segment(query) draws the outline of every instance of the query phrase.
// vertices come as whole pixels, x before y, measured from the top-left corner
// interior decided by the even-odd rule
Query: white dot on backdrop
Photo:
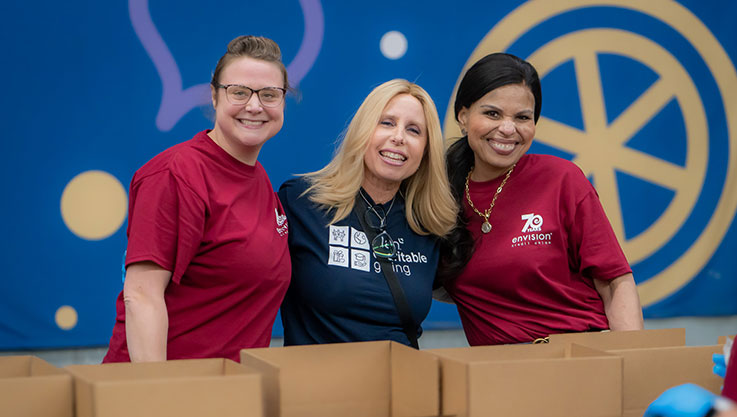
[[[390,31],[383,35],[380,41],[380,49],[382,53],[386,58],[394,60],[401,58],[406,53],[408,44],[405,36],[401,32],[395,31]]]

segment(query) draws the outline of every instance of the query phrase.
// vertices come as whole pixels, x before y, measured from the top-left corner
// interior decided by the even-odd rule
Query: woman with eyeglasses
[[[455,222],[456,210],[446,177],[443,142],[438,116],[433,101],[420,86],[397,78],[380,85],[372,91],[357,110],[332,161],[322,169],[288,181],[280,187],[279,195],[290,223],[289,243],[292,260],[292,280],[281,310],[286,345],[383,340],[391,340],[415,346],[421,323],[428,313],[438,258],[438,239],[449,232]]]
[[[131,182],[128,224],[127,268],[124,287],[117,300],[117,317],[105,362],[144,361],[190,358],[222,357],[239,361],[239,349],[269,346],[273,321],[290,280],[290,261],[287,242],[287,223],[278,199],[264,170],[257,160],[260,148],[283,128],[284,96],[289,86],[279,47],[271,39],[243,35],[231,41],[217,64],[211,82],[212,101],[215,111],[215,127],[198,133],[190,140],[171,147],[152,159],[136,172]]]
[[[444,242],[439,276],[458,309],[469,345],[528,343],[555,333],[611,330],[634,330],[643,328],[642,312],[632,272],[592,185],[573,162],[547,155],[526,154],[533,141],[541,109],[541,85],[537,72],[531,64],[512,55],[498,53],[485,56],[469,68],[458,87],[454,108],[463,136],[448,149],[448,170],[453,193],[459,207],[458,225]]]

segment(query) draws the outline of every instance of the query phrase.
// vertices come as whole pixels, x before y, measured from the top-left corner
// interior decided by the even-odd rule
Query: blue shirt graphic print
[[[395,304],[379,263],[370,249],[370,243],[360,223],[355,209],[348,217],[330,226],[332,214],[310,201],[308,195],[302,195],[309,185],[305,178],[297,178],[285,182],[278,192],[290,225],[289,244],[292,263],[292,280],[281,310],[285,345],[293,345],[382,340],[390,340],[409,345],[409,341],[403,330]],[[393,263],[393,269],[404,291],[421,335],[420,324],[428,314],[432,300],[432,288],[439,256],[437,237],[428,235],[422,236],[413,232],[406,221],[404,199],[399,193],[386,218],[387,231],[397,246],[397,258]],[[381,205],[385,212],[389,209],[391,202]],[[371,205],[375,203],[364,193]]]

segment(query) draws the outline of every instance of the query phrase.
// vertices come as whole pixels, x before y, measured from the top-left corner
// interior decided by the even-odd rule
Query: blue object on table
[[[726,373],[726,369],[725,354],[713,354],[712,359],[714,364],[713,368],[713,372],[720,377],[724,378]]]
[[[650,405],[647,409],[643,417],[703,417],[707,415],[711,409],[716,395],[701,387],[690,383],[677,386],[669,389],[664,392],[654,401]]]

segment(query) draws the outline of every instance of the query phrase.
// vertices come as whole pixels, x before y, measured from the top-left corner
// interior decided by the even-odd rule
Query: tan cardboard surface
[[[30,356],[8,356],[0,358],[0,413],[4,416],[33,416],[56,417],[74,417],[72,378],[67,372],[51,365],[39,358]]]
[[[549,344],[561,344],[574,343],[604,350],[638,348],[678,346],[685,346],[685,328],[675,328],[673,329],[660,329],[628,331],[616,331],[594,332],[575,333],[555,334],[549,336]]]
[[[723,380],[712,373],[712,354],[721,351],[721,344],[711,346],[691,346],[612,350],[607,352],[623,357],[623,407],[626,412],[633,412],[643,410],[663,392],[668,388],[688,382],[696,384],[718,394]]]
[[[726,336],[719,336],[718,339],[717,344],[725,344],[727,341],[728,336],[730,339],[735,340],[736,337],[737,339],[737,336],[733,335],[727,335],[729,336],[724,335]]]
[[[261,377],[256,371],[226,359],[196,359],[149,363],[128,363],[93,365],[75,365],[66,367],[75,377],[77,417],[121,417],[126,416],[149,417],[159,416],[198,417],[209,415],[221,417],[263,417]]]
[[[439,361],[437,357],[431,354],[417,351],[399,344],[390,345],[391,351],[391,380],[392,416],[433,416],[438,414],[440,405],[439,380]]]
[[[438,414],[438,374],[437,359],[429,354],[417,351],[396,343],[382,341],[255,349],[241,350],[241,364],[257,369],[264,374],[266,415],[287,417],[294,416],[353,416],[378,417],[430,416]]]
[[[646,408],[640,408],[642,409],[624,410],[622,416],[623,417],[643,417],[644,414],[646,410]]]
[[[432,350],[428,351],[439,355],[441,360],[442,404],[442,414],[473,417],[490,416],[520,417],[531,416],[562,417],[617,417],[621,416],[622,359],[607,353],[576,345],[563,346],[535,345],[511,345]]]

